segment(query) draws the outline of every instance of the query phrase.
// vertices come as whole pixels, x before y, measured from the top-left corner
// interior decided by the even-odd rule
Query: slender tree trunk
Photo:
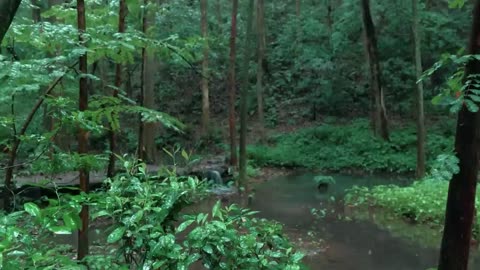
[[[229,124],[230,146],[230,165],[236,167],[237,163],[236,124],[235,102],[236,100],[236,47],[237,25],[238,0],[233,0],[231,19],[230,49],[229,62]]]
[[[467,270],[470,250],[470,245],[475,208],[475,203],[477,179],[479,166],[480,112],[470,112],[467,107],[463,105],[458,115],[455,142],[455,149],[456,155],[459,160],[459,173],[455,174],[450,182],[446,210],[446,214],[444,232],[441,247],[439,265],[438,270]],[[473,20],[471,34],[468,49],[468,54],[475,55],[480,53],[480,0],[476,0],[473,12]],[[464,80],[471,79],[467,76],[480,74],[480,61],[476,59],[472,59],[466,66]],[[467,89],[466,95],[470,94]]]
[[[107,174],[108,177],[113,177],[115,172],[115,154],[117,141],[116,134],[111,125],[110,126],[110,153],[108,169]],[[124,0],[119,0],[119,6],[118,33],[124,33],[126,28],[125,21],[126,16],[127,12],[126,1]],[[121,63],[117,63],[115,69],[115,85],[114,83],[115,88],[112,94],[114,98],[118,98],[119,90],[122,84],[122,68],[123,68]]]
[[[145,68],[144,73],[144,96],[143,107],[150,109],[156,109],[155,102],[155,72],[157,69],[155,58],[147,49],[146,56]],[[156,137],[158,124],[156,123],[146,122],[148,123],[143,123],[143,133],[144,155],[144,159],[146,162],[154,164],[156,162],[157,156],[155,137]]]
[[[89,212],[88,205],[83,205],[80,214],[82,222],[82,226],[78,234],[78,253],[77,258],[80,260],[84,258],[88,254],[89,246],[88,238],[89,218]],[[77,19],[79,35],[79,40],[83,47],[85,40],[83,35],[86,31],[85,3],[84,0],[77,0]],[[88,106],[88,86],[87,77],[82,76],[79,81],[79,110],[82,112],[87,110]],[[88,135],[86,130],[80,128],[78,132],[78,154],[83,155],[87,154],[88,148]],[[84,192],[88,193],[89,183],[89,173],[87,169],[83,167],[79,168],[80,180],[80,189]],[[81,74],[87,74],[87,55],[86,53],[79,58],[79,70]]]
[[[2,43],[3,39],[11,24],[16,13],[21,2],[21,0],[3,0],[1,1],[0,2],[0,44]]]
[[[209,130],[209,117],[210,119],[209,113],[210,109],[209,106],[209,96],[208,79],[209,75],[208,68],[208,57],[209,53],[208,36],[208,32],[207,11],[208,5],[207,0],[200,0],[201,16],[201,30],[202,36],[204,40],[203,57],[202,66],[202,77],[201,81],[202,97],[202,130],[204,135],[208,134]]]
[[[246,171],[247,163],[246,143],[247,129],[247,110],[248,106],[247,101],[248,101],[249,75],[248,70],[249,72],[250,57],[252,49],[250,44],[252,44],[251,39],[253,24],[254,0],[249,0],[248,12],[247,17],[247,29],[245,38],[244,49],[244,61],[242,66],[242,70],[240,104],[240,149],[239,172],[239,186],[248,192],[248,187]]]
[[[145,100],[145,80],[147,61],[147,48],[143,46],[142,51],[142,55],[141,78],[141,87],[139,99],[140,106],[144,106]],[[145,147],[144,140],[144,126],[141,114],[139,116],[139,123],[138,146],[138,159],[145,161],[146,157]],[[147,12],[146,7],[148,3],[148,0],[143,0],[143,6],[144,6],[142,22],[142,30],[144,34],[146,34],[148,25],[147,24]]]
[[[222,26],[222,19],[221,8],[222,10],[221,4],[221,0],[216,0],[215,4],[215,8],[217,21],[218,26],[221,30]]]
[[[426,168],[425,161],[425,140],[426,136],[425,119],[424,113],[423,94],[423,84],[420,80],[417,85],[416,105],[417,115],[417,160],[416,175],[418,179],[423,178],[425,175]],[[422,64],[421,43],[420,36],[420,27],[418,9],[418,0],[412,0],[413,21],[413,25],[412,29],[415,49],[415,58],[416,76],[416,80],[419,80],[421,76],[423,71]]]
[[[110,136],[110,157],[107,175],[111,178],[114,174],[115,166],[115,162],[116,140],[117,142],[116,134],[111,127]],[[124,33],[126,28],[125,21],[127,13],[126,0],[120,0],[119,3],[118,33]],[[119,90],[122,84],[122,65],[119,63],[117,63],[115,69],[115,81],[114,85],[116,89],[114,89],[112,94],[114,98],[118,98]]]
[[[32,10],[32,19],[34,23],[37,23],[41,21],[41,12],[40,1],[36,0],[31,0]]]
[[[300,17],[301,13],[301,0],[296,0],[295,6],[296,10],[296,16],[299,17]]]
[[[257,109],[260,133],[260,139],[263,141],[265,138],[264,112],[263,95],[263,84],[264,66],[265,54],[266,42],[265,31],[264,8],[264,0],[257,0],[257,37],[258,45],[257,76],[257,86],[256,84],[257,92]]]
[[[388,124],[384,102],[384,95],[382,87],[380,65],[379,61],[375,29],[370,11],[370,5],[369,0],[361,0],[363,24],[364,26],[366,48],[370,70],[372,93],[374,101],[374,112],[373,123],[375,135],[380,137],[385,140],[389,140]]]
[[[7,191],[4,198],[4,204],[7,211],[12,210],[11,197],[11,193],[13,189],[13,185],[12,181],[16,158],[21,142],[20,138],[25,135],[27,130],[35,115],[43,103],[45,99],[53,90],[63,78],[63,74],[55,80],[38,100],[27,117],[18,134],[14,134],[13,143],[11,148],[9,152],[9,157],[7,165],[5,172],[5,182],[4,180],[6,191]]]

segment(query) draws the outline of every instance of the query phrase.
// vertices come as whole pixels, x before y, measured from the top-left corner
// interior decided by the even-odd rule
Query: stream
[[[414,241],[409,241],[404,237],[395,236],[387,230],[381,228],[369,220],[362,221],[348,218],[337,218],[337,216],[347,217],[351,214],[341,201],[347,189],[355,185],[364,186],[372,186],[382,184],[408,185],[411,181],[397,177],[358,176],[333,175],[335,182],[326,193],[319,193],[316,188],[312,173],[301,173],[276,178],[261,184],[256,189],[255,198],[252,203],[251,208],[260,212],[261,217],[277,220],[285,225],[285,229],[294,243],[307,254],[305,262],[311,269],[348,270],[425,270],[435,266],[438,260],[438,247],[427,247]],[[315,218],[311,213],[311,208],[322,209],[326,210],[326,216],[322,218]],[[404,222],[397,222],[402,224],[404,230],[416,230],[418,225],[411,225]],[[472,254],[472,264],[470,269],[478,269],[479,263],[473,263],[479,254]],[[441,236],[438,232],[434,237],[439,242]]]

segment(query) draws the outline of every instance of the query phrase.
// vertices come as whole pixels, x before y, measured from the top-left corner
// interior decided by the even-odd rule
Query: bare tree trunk
[[[1,1],[0,2],[0,44],[2,43],[3,39],[11,24],[16,13],[21,2],[21,0],[3,0]]]
[[[37,23],[41,21],[41,9],[39,0],[31,0],[32,10],[32,19],[34,23]]]
[[[142,56],[141,79],[141,87],[139,99],[140,106],[144,106],[145,100],[145,80],[147,61],[147,48],[143,46],[142,51]],[[138,145],[138,159],[145,161],[146,157],[144,138],[144,126],[141,114],[139,116],[139,122]],[[144,6],[142,22],[142,30],[144,34],[146,34],[148,25],[147,20],[147,14],[146,7],[148,3],[148,0],[143,0],[143,6]]]
[[[229,123],[230,147],[230,165],[236,167],[237,163],[236,124],[235,102],[236,100],[236,47],[237,25],[238,0],[233,0],[231,19],[230,49],[229,62]]]
[[[450,182],[447,203],[444,232],[441,247],[439,265],[438,270],[467,270],[468,266],[471,239],[475,208],[475,203],[477,179],[479,166],[480,118],[480,112],[471,112],[464,103],[459,113],[457,121],[455,144],[455,149],[456,155],[459,160],[459,173],[455,174]],[[469,46],[467,53],[471,55],[475,55],[480,53],[480,0],[476,0],[473,12],[473,20]],[[476,59],[472,58],[466,67],[464,80],[470,79],[469,75],[476,75],[480,74],[480,61]],[[466,95],[472,94],[467,90]]]
[[[219,28],[221,29],[222,25],[221,6],[221,0],[216,0],[215,6],[217,22]]]
[[[299,17],[300,17],[301,13],[301,0],[296,0],[295,6],[296,10],[296,16]]]
[[[209,113],[210,109],[209,106],[209,97],[208,78],[209,74],[208,69],[208,57],[209,53],[208,36],[208,30],[207,11],[208,5],[207,0],[200,0],[201,16],[201,30],[202,36],[204,40],[203,57],[202,66],[202,77],[201,81],[202,97],[202,131],[204,135],[209,134],[209,117],[210,119]]]
[[[424,177],[426,169],[425,152],[425,141],[426,135],[425,120],[423,98],[423,84],[420,80],[417,85],[416,105],[417,115],[417,158],[416,177],[420,179]],[[419,80],[422,75],[423,71],[422,64],[421,43],[420,36],[420,27],[418,9],[418,0],[412,0],[413,21],[413,25],[412,29],[415,49],[415,58],[416,76],[416,80]]]
[[[82,222],[82,226],[78,234],[78,250],[77,258],[80,260],[84,258],[89,252],[88,232],[89,226],[89,212],[88,205],[83,204],[80,215]],[[79,40],[83,47],[85,40],[83,35],[86,31],[85,4],[84,0],[77,0],[77,21],[79,33]],[[82,112],[87,110],[88,106],[88,84],[86,76],[81,76],[79,82],[79,110]],[[87,154],[88,148],[88,135],[86,130],[80,128],[78,132],[78,154],[83,155]],[[83,192],[88,193],[89,183],[89,171],[85,168],[79,168],[80,180],[80,188]],[[79,58],[79,70],[81,74],[87,74],[87,55],[86,53]]]
[[[155,102],[155,71],[157,70],[157,66],[155,62],[155,57],[147,51],[144,74],[144,98],[143,107],[150,109],[156,109]],[[155,163],[157,158],[157,153],[156,149],[155,136],[156,138],[158,124],[149,122],[147,123],[143,123],[143,141],[145,149],[144,150],[144,160],[149,163]]]
[[[260,132],[260,139],[263,141],[265,138],[264,110],[263,99],[263,87],[264,63],[265,57],[266,39],[265,35],[264,4],[264,0],[257,0],[257,25],[258,49],[257,72],[257,109]]]
[[[375,135],[380,137],[385,140],[389,140],[388,124],[384,102],[384,96],[382,87],[380,65],[379,63],[376,34],[370,11],[370,5],[369,0],[361,0],[363,22],[365,33],[365,42],[367,53],[370,70],[372,93],[374,101],[374,112],[373,123]]]
[[[113,177],[115,172],[115,154],[117,141],[116,134],[111,125],[110,126],[110,150],[109,163],[107,173],[107,177]],[[118,33],[124,33],[126,28],[125,21],[127,13],[127,8],[125,0],[119,0],[119,4]],[[114,83],[115,88],[112,94],[114,98],[118,98],[119,90],[122,84],[122,64],[117,63],[115,69],[115,85]]]
[[[240,149],[239,172],[239,186],[248,192],[248,187],[246,171],[247,163],[246,143],[247,129],[247,110],[248,106],[247,101],[248,101],[249,75],[248,70],[249,72],[250,57],[252,49],[250,44],[252,44],[251,39],[253,24],[254,0],[250,0],[249,2],[247,18],[247,29],[245,38],[244,49],[244,61],[242,65],[241,91],[240,102]]]

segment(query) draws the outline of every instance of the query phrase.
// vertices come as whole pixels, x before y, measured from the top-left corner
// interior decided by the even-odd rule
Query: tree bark
[[[235,102],[236,100],[236,47],[237,25],[238,0],[233,0],[232,12],[231,17],[231,26],[230,41],[229,48],[230,46],[229,63],[229,124],[230,146],[230,165],[236,167],[237,163],[236,124]]]
[[[115,159],[116,161],[115,154],[117,141],[116,134],[111,125],[110,128],[110,150],[109,163],[107,173],[107,177],[113,177],[115,172]],[[125,0],[120,0],[119,3],[118,33],[124,33],[126,28],[125,21],[127,13],[127,8]],[[114,98],[118,98],[119,90],[122,84],[122,68],[123,68],[121,63],[117,63],[115,69],[115,82],[114,84],[115,88],[112,95]]]
[[[16,13],[21,2],[21,0],[3,0],[1,1],[0,2],[0,44],[2,43],[3,39],[11,24]]]
[[[475,202],[477,179],[479,166],[480,112],[471,112],[464,104],[459,112],[457,122],[455,142],[455,149],[456,155],[459,160],[459,173],[455,174],[450,182],[449,187],[446,211],[445,225],[441,247],[439,265],[438,270],[467,270],[470,250],[470,245],[475,208]],[[469,55],[475,55],[480,53],[480,0],[476,0],[473,12],[473,20],[469,45],[467,50]],[[464,80],[467,80],[469,75],[476,75],[480,74],[480,60],[472,59],[466,66]],[[466,95],[470,94],[467,89]]]
[[[204,41],[202,67],[201,90],[202,88],[202,130],[204,135],[207,135],[209,131],[209,124],[210,118],[209,114],[210,108],[209,102],[208,73],[208,58],[209,54],[208,35],[208,30],[207,11],[208,5],[207,0],[200,0],[201,18],[201,33]]]
[[[423,97],[423,82],[419,81],[417,84],[416,98],[417,124],[417,157],[416,176],[419,180],[425,176],[426,167],[425,152],[425,142],[426,134],[425,121]],[[418,9],[418,0],[412,0],[413,21],[413,25],[412,29],[414,42],[415,54],[416,80],[419,80],[422,75],[423,71],[422,64],[421,43],[420,34],[420,27]]]
[[[257,35],[258,47],[257,74],[257,86],[256,84],[257,92],[257,109],[259,126],[260,138],[263,142],[265,138],[264,110],[263,97],[263,84],[264,66],[265,54],[266,42],[265,31],[264,8],[264,0],[257,0]]]
[[[249,89],[249,69],[251,50],[252,52],[251,43],[251,37],[253,24],[254,0],[250,0],[247,12],[247,29],[245,38],[244,49],[244,61],[242,65],[241,91],[240,102],[240,149],[239,172],[239,186],[248,192],[248,187],[246,171],[247,163],[246,143],[247,129],[248,87]]]
[[[88,205],[83,204],[80,215],[82,222],[82,226],[78,234],[78,251],[77,258],[80,260],[84,258],[89,252],[88,232],[89,224],[89,212]],[[85,46],[85,40],[83,35],[86,31],[86,27],[85,4],[84,0],[77,0],[77,20],[80,45]],[[88,110],[88,82],[86,76],[81,76],[79,82],[79,110],[82,112]],[[83,155],[87,154],[88,148],[88,135],[86,130],[80,128],[78,132],[78,154]],[[80,188],[83,192],[88,193],[89,183],[89,171],[85,168],[79,168]],[[87,55],[86,53],[79,58],[79,70],[82,75],[87,74]]]
[[[370,71],[370,79],[372,91],[372,95],[374,100],[373,126],[375,135],[380,137],[385,140],[389,140],[388,124],[384,102],[384,95],[382,87],[380,66],[377,46],[377,42],[374,24],[371,16],[369,0],[361,0],[362,14],[363,23],[365,35],[365,42],[369,65]]]
[[[140,106],[144,106],[145,100],[145,86],[147,59],[147,48],[143,46],[142,51],[141,79],[140,77],[141,87],[140,91],[139,102]],[[145,145],[144,140],[144,126],[141,114],[139,116],[139,122],[138,145],[138,159],[145,161],[146,157]],[[142,21],[142,32],[146,35],[148,25],[147,20],[147,14],[146,7],[148,3],[148,0],[143,0],[143,5],[144,7]]]

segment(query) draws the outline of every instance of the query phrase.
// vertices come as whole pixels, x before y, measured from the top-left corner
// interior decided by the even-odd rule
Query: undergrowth
[[[268,141],[270,145],[256,145],[248,148],[249,158],[259,166],[303,167],[336,171],[353,169],[372,172],[377,171],[404,173],[414,171],[416,166],[416,132],[413,126],[402,127],[392,131],[390,141],[386,142],[380,139],[373,137],[369,122],[362,118],[344,125],[324,124],[320,126],[307,128],[290,133],[271,136]],[[438,154],[451,152],[453,143],[453,136],[447,129],[440,127],[430,129],[427,138],[426,150],[429,166]]]
[[[364,206],[381,208],[392,214],[400,219],[404,219],[410,222],[425,224],[435,227],[439,227],[444,224],[445,214],[445,209],[449,182],[436,180],[432,178],[427,178],[420,181],[414,182],[411,186],[403,187],[392,185],[384,185],[371,188],[363,187],[355,187],[349,191],[345,198],[345,205],[360,207]],[[478,238],[478,227],[480,223],[480,219],[477,214],[476,218],[475,233]],[[480,207],[480,198],[476,198],[476,208]]]

